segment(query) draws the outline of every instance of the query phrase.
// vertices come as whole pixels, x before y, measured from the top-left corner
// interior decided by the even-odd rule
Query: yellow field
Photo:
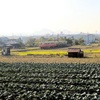
[[[84,58],[68,58],[66,55],[68,54],[67,49],[69,48],[50,49],[52,50],[42,50],[38,48],[33,48],[19,49],[15,50],[17,49],[11,50],[11,56],[0,56],[0,62],[32,62],[39,63],[37,62],[44,63],[100,63],[100,48],[99,46],[97,47],[81,46],[83,47],[78,47],[82,49],[83,52],[84,50]]]
[[[20,52],[12,52],[12,55],[24,56],[31,55],[59,55],[59,56],[63,55],[63,56],[67,54],[67,51],[62,50],[64,51],[59,50],[57,51],[53,50],[55,51],[51,50],[32,50],[34,51],[30,51],[22,52],[24,51]]]
[[[43,55],[50,56],[61,56],[62,57],[68,54],[67,50],[28,50],[26,51],[13,51],[12,50],[11,55],[22,56],[33,55],[37,56],[35,55],[40,56],[40,55],[43,56]],[[95,50],[87,49],[82,50],[84,51],[84,55],[87,57],[100,57],[100,50]]]

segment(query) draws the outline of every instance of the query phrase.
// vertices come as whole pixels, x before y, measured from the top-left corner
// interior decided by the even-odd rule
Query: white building
[[[85,44],[89,44],[93,42],[95,42],[95,35],[93,34],[87,34],[83,36],[83,37]]]

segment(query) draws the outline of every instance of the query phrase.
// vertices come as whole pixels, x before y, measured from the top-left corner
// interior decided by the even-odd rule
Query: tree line
[[[26,47],[35,47],[39,46],[40,43],[44,43],[48,42],[46,43],[50,42],[54,42],[54,43],[58,41],[58,42],[63,41],[63,42],[67,42],[68,45],[84,45],[84,39],[82,38],[77,39],[73,38],[61,37],[63,36],[56,37],[52,37],[54,36],[46,37],[42,36],[39,38],[32,38],[28,39],[26,43],[25,44]]]

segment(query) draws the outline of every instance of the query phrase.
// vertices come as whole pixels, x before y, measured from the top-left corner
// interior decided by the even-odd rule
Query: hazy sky
[[[89,32],[93,33],[97,31],[100,32],[100,0],[0,0],[0,36],[7,35],[28,35],[35,34],[36,36],[36,31],[40,31],[44,29],[48,29],[54,31],[52,32],[63,30],[68,30],[72,32]]]

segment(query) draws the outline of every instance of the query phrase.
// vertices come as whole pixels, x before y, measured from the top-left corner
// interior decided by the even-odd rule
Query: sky
[[[54,33],[60,31],[66,30],[72,32],[72,33],[79,32],[83,32],[88,33],[86,32],[93,33],[100,32],[100,0],[0,0],[0,36],[4,36],[8,35],[12,36],[13,35],[33,35],[44,34],[45,32],[41,30],[50,30]],[[43,32],[44,33],[39,33],[39,32]]]

